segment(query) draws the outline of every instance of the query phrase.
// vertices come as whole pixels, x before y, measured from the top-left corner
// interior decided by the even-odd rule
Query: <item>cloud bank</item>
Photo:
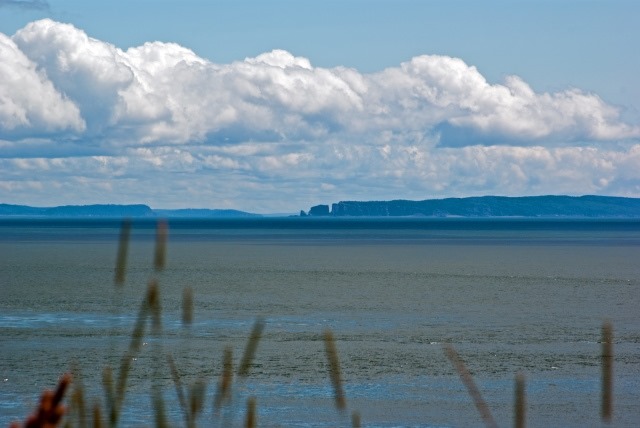
[[[188,206],[229,207],[260,211],[292,210],[341,199],[421,198],[486,194],[596,193],[640,196],[640,125],[623,123],[618,110],[595,95],[573,88],[553,93],[537,93],[518,76],[509,76],[499,83],[489,83],[476,68],[455,57],[424,55],[376,73],[364,74],[347,67],[317,68],[307,59],[279,49],[229,64],[220,64],[198,57],[193,51],[173,43],[152,42],[125,50],[93,38],[71,25],[43,19],[29,24],[12,36],[0,36],[0,198],[13,203],[34,203],[40,194],[43,203],[144,202],[157,206]]]

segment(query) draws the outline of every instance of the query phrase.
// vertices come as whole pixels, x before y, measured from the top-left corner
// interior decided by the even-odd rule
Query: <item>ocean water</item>
[[[514,377],[518,371],[526,374],[527,426],[600,426],[601,327],[604,320],[611,320],[614,330],[614,426],[638,426],[640,418],[640,221],[620,220],[294,219],[186,220],[170,221],[166,270],[153,271],[155,222],[133,221],[126,282],[119,288],[113,282],[120,222],[109,220],[0,220],[0,426],[24,417],[33,409],[43,388],[52,388],[61,374],[74,368],[85,386],[88,404],[105,403],[101,382],[104,366],[116,368],[128,346],[140,303],[151,278],[159,282],[162,308],[162,331],[154,336],[147,329],[142,350],[132,362],[121,423],[124,427],[153,425],[152,388],[161,387],[169,419],[179,425],[183,420],[165,355],[173,355],[185,385],[206,381],[206,403],[198,422],[204,426],[243,426],[247,397],[256,397],[259,426],[349,426],[352,411],[358,411],[364,426],[468,427],[484,425],[462,382],[443,352],[443,343],[451,343],[464,360],[499,426],[512,425]],[[231,347],[236,368],[256,319],[266,322],[249,377],[234,380],[231,402],[216,414],[212,405],[225,347]],[[336,411],[322,336],[326,328],[334,332],[348,407],[347,412]],[[181,323],[181,298],[185,286],[194,289],[194,323],[188,328]]]

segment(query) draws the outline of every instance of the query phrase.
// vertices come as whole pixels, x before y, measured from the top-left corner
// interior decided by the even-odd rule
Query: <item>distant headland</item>
[[[299,216],[292,215],[288,217],[417,217],[440,218],[448,217],[477,218],[521,217],[526,218],[640,218],[640,198],[633,198],[602,196],[561,196],[539,196],[517,197],[490,196],[457,198],[433,199],[419,201],[405,200],[379,201],[343,201],[327,205],[317,205],[310,208],[308,212],[300,211]],[[0,218],[32,217],[55,218],[196,218],[200,219],[215,218],[254,218],[279,216],[283,217],[288,215],[265,215],[230,209],[153,209],[147,205],[141,204],[122,205],[114,204],[70,205],[50,207],[39,207],[5,204],[0,204]]]
[[[162,218],[231,218],[260,217],[260,215],[231,209],[177,209],[173,210],[161,209],[153,209],[146,205],[140,204],[127,205],[105,204],[83,205],[70,205],[51,207],[35,207],[20,205],[0,204],[0,217],[41,217],[74,218],[78,217],[89,218],[97,217],[102,218],[151,218],[155,217]]]
[[[382,201],[343,201],[330,205],[315,205],[307,212],[301,211],[300,216],[321,217],[410,217],[468,217],[472,218],[495,217],[561,218],[640,218],[640,198],[633,198],[602,196],[539,196],[517,197],[484,196],[478,197],[436,199],[417,201],[404,200]]]

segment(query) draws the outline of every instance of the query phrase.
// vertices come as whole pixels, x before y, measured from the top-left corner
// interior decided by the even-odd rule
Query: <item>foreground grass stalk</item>
[[[73,387],[73,391],[71,395],[71,403],[68,410],[69,414],[75,412],[77,416],[77,425],[81,428],[87,428],[87,423],[86,408],[85,404],[84,387],[79,367],[75,363],[72,365]],[[69,425],[70,421],[68,421]]]
[[[525,428],[526,424],[526,406],[525,383],[525,378],[523,373],[517,373],[515,381],[515,393],[514,416],[514,428]]]
[[[156,426],[158,428],[165,428],[169,427],[166,417],[164,402],[160,388],[154,388],[153,397],[153,403],[154,411]]]
[[[116,261],[115,276],[114,281],[116,285],[123,285],[125,281],[126,266],[131,226],[131,219],[123,219],[121,226],[119,243]]]
[[[180,375],[174,360],[171,355],[167,355],[167,360],[171,373],[172,379],[174,383],[179,403],[184,415],[186,424],[189,425],[189,417],[188,410],[186,405],[186,401]]]
[[[195,428],[196,424],[196,421],[204,406],[206,385],[204,381],[198,380],[192,385],[190,389],[189,400],[189,408],[188,428]]]
[[[325,330],[324,335],[325,350],[329,364],[329,372],[334,391],[335,404],[338,410],[343,411],[346,407],[346,401],[343,389],[340,368],[337,351],[333,334],[330,330]]]
[[[355,411],[353,412],[352,413],[352,419],[351,417],[352,423],[352,427],[355,428],[360,428],[361,426],[361,418],[359,412]]]
[[[255,428],[257,425],[256,401],[255,397],[249,397],[247,401],[247,414],[245,424],[245,428]]]
[[[162,316],[159,289],[157,282],[151,280],[150,287],[150,291],[148,294],[148,302],[152,324],[151,325],[151,334],[153,338],[152,347],[152,363],[153,367],[152,390],[152,396],[157,428],[163,428],[168,426],[166,416],[162,385],[161,380],[161,363],[160,359],[163,354],[162,345],[162,326],[161,322]]]
[[[182,323],[184,327],[190,327],[193,321],[193,308],[194,304],[193,300],[193,291],[191,287],[186,287],[183,289],[182,302]]]
[[[162,332],[161,317],[161,308],[160,299],[159,288],[158,284],[156,280],[151,280],[149,283],[146,301],[151,317],[152,323],[152,327],[151,334],[157,338],[160,338]],[[140,340],[143,338],[140,336]]]
[[[109,412],[109,418],[111,426],[115,426],[117,420],[116,405],[115,395],[114,388],[113,375],[112,370],[110,366],[106,366],[103,370],[102,377],[102,382],[103,388],[105,395],[105,400],[107,408]],[[95,417],[95,411],[94,414]]]
[[[452,364],[458,373],[469,394],[472,398],[476,407],[480,414],[486,426],[492,428],[497,428],[497,425],[488,407],[474,381],[471,375],[464,364],[462,360],[451,344],[444,344],[443,347],[445,354]]]
[[[103,373],[103,383],[109,409],[109,414],[110,426],[117,426],[120,414],[121,407],[125,397],[126,389],[126,385],[131,366],[132,361],[139,352],[141,348],[144,335],[146,321],[149,315],[150,308],[152,309],[154,322],[154,330],[160,327],[159,298],[158,286],[156,281],[150,281],[148,286],[146,295],[141,304],[131,337],[129,348],[122,357],[117,381],[114,390],[111,370],[108,366]]]
[[[102,428],[102,417],[100,407],[97,401],[94,405],[93,410],[93,428]]]
[[[227,402],[231,396],[231,388],[233,376],[232,348],[228,347],[224,349],[223,364],[223,371],[221,375],[215,397],[214,398],[214,409],[217,413],[220,409],[223,403]]]
[[[69,415],[76,413],[77,419],[77,426],[81,428],[87,428],[86,412],[84,398],[83,390],[74,388],[71,397],[71,403],[69,407]],[[67,426],[71,426],[70,420],[67,420]]]
[[[613,329],[612,324],[608,321],[604,321],[602,328],[602,394],[601,413],[602,421],[605,423],[610,423],[613,415],[613,359],[614,355],[613,346]]]
[[[259,318],[256,321],[253,327],[250,337],[248,341],[237,373],[239,377],[247,377],[249,370],[257,349],[258,343],[260,339],[265,325],[264,320]]]
[[[156,271],[160,271],[164,269],[166,261],[167,236],[168,234],[168,224],[166,220],[158,220],[157,224],[156,233],[156,243],[154,257],[154,267]]]

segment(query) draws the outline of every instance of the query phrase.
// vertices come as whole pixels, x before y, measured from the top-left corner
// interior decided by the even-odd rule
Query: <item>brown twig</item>
[[[25,428],[44,428],[57,426],[65,412],[65,408],[62,402],[65,393],[72,379],[71,375],[68,373],[62,376],[55,391],[45,390],[41,397],[39,405],[33,414],[29,416],[24,425]],[[19,423],[13,423],[10,428],[16,428],[20,426]]]

